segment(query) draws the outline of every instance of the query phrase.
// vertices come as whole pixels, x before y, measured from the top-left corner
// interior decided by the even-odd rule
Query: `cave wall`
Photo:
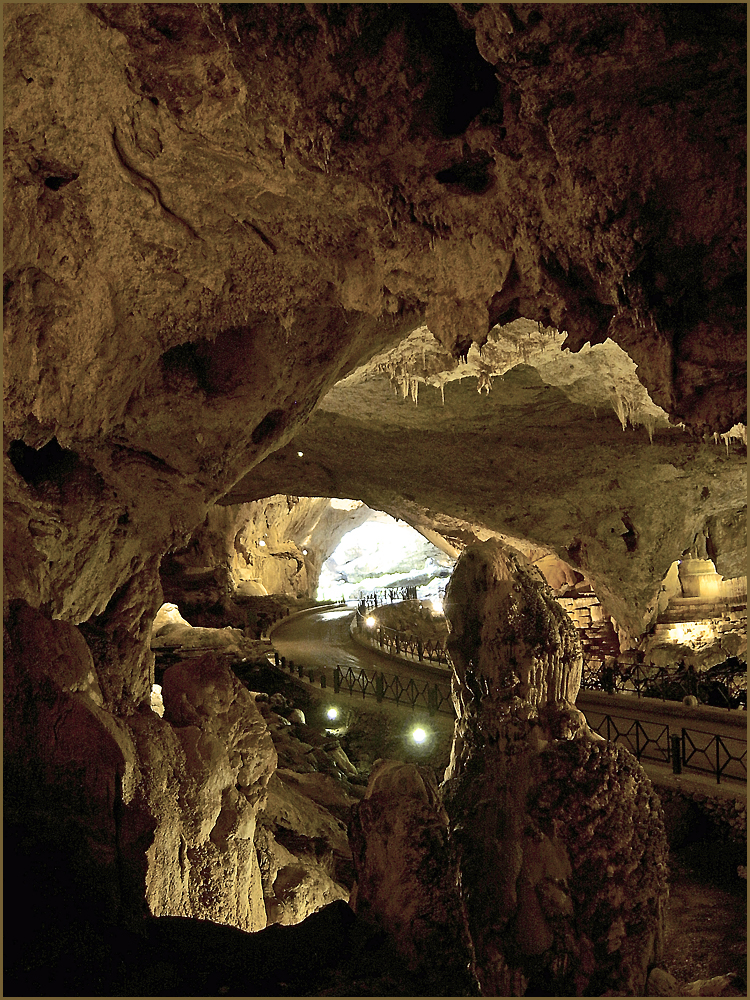
[[[28,830],[52,830],[48,853],[96,887],[98,871],[107,872],[96,912],[118,915],[115,872],[132,858],[130,899],[145,901],[143,846],[153,835],[157,803],[143,792],[141,814],[128,833],[115,822],[129,804],[126,775],[141,751],[133,734],[151,688],[150,624],[161,600],[159,566],[163,554],[186,545],[210,508],[250,470],[298,436],[326,391],[355,368],[424,322],[456,360],[497,323],[523,316],[566,331],[571,349],[610,337],[627,350],[657,404],[698,432],[724,432],[745,418],[745,8],[741,5],[389,5],[6,4],[4,16],[4,606],[7,644],[6,741],[16,768],[11,786],[20,857]],[[54,640],[41,678],[34,673],[40,629],[18,629],[20,610],[29,608],[67,634],[82,670],[70,688],[67,653]],[[393,452],[389,469],[366,468],[372,502],[398,515],[393,479],[414,474]],[[321,455],[315,477],[258,494],[351,495]],[[459,516],[493,525],[493,505],[471,499]],[[66,853],[66,832],[84,827],[94,831]],[[164,721],[163,745],[177,746],[179,723]],[[698,532],[700,494],[683,498]],[[435,513],[458,516],[446,493]],[[205,791],[198,764],[184,778]],[[667,571],[655,558],[642,577]],[[73,816],[54,833],[60,808]],[[421,512],[416,491],[405,512]],[[471,455],[460,434],[453,447]]]
[[[216,505],[208,510],[204,522],[193,532],[187,545],[174,549],[162,563],[162,583],[166,598],[177,603],[197,599],[196,586],[206,602],[210,591],[214,603],[226,603],[237,595],[275,594],[298,598],[315,598],[321,567],[346,533],[361,525],[373,512],[359,501],[333,503],[327,498],[279,494],[240,505]]]

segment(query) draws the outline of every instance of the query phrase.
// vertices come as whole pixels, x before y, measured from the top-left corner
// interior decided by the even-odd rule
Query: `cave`
[[[580,680],[595,676],[606,698],[613,671],[651,670],[664,700],[685,681],[700,713],[746,711],[746,6],[734,4],[61,4],[4,5],[4,711],[7,990],[25,995],[338,995],[355,981],[335,977],[343,940],[376,988],[481,995],[637,995],[664,974],[658,946],[665,895],[659,811],[680,812],[668,794],[660,807],[638,762],[591,735],[592,719],[574,707]],[[358,768],[325,718],[319,679],[295,678],[273,658],[272,633],[287,617],[315,606],[323,568],[343,538],[370,518],[389,517],[417,532],[448,614],[457,719],[443,785],[420,756]],[[564,949],[575,883],[551,807],[575,810],[566,775],[581,774],[593,789],[603,771],[652,818],[642,824],[653,941],[613,909],[610,939]],[[525,851],[505,922],[485,908],[467,816],[501,831],[485,842],[487,858]],[[521,793],[481,733],[505,747],[518,738],[525,769],[550,768],[499,816]],[[392,871],[380,870],[373,846],[392,816],[413,834]],[[411,933],[394,903],[411,896],[441,920]],[[544,897],[556,919],[537,918],[540,870],[561,890]],[[746,824],[745,784],[730,809],[733,833]],[[712,987],[742,996],[738,968],[734,979]],[[384,589],[418,585],[403,575]]]

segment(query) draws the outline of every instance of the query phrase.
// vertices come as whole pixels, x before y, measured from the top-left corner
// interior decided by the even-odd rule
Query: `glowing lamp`
[[[372,628],[376,624],[376,620],[373,616],[369,616],[365,621],[365,623],[368,628]]]
[[[420,744],[424,743],[427,738],[427,733],[424,729],[420,728],[416,728],[412,733],[412,738],[415,743]]]
[[[338,718],[338,708],[332,707],[327,710],[326,715],[329,720],[333,721]]]
[[[266,547],[266,543],[263,539],[259,539],[258,541],[258,545],[261,547]]]

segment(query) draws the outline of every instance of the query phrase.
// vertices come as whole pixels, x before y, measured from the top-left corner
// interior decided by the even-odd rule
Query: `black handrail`
[[[411,677],[405,684],[399,675],[386,675],[381,671],[370,675],[364,669],[356,673],[350,666],[344,671],[338,664],[333,670],[333,686],[335,694],[344,690],[350,694],[362,692],[363,699],[368,693],[375,696],[379,703],[387,699],[398,704],[407,703],[413,710],[418,706],[426,708],[431,716],[436,712],[455,715],[449,689],[444,685],[427,681],[418,681]]]
[[[678,775],[686,768],[715,776],[718,785],[722,776],[747,781],[747,744],[746,739],[725,736],[682,726],[679,735],[672,733],[668,724],[630,719],[604,714],[598,725],[593,725],[589,719],[590,726],[608,741],[622,744],[632,751],[639,761],[651,761],[659,763],[671,763],[673,772]],[[732,763],[736,764],[735,773],[728,776],[727,769]]]
[[[639,760],[672,765],[673,773],[680,774],[684,768],[714,775],[718,784],[722,777],[747,781],[747,740],[740,737],[730,737],[681,726],[679,734],[671,732],[668,724],[615,716],[609,713],[602,713],[601,721],[595,725],[590,717],[600,714],[590,709],[587,718],[591,728],[609,741],[626,746]],[[350,666],[344,670],[338,665],[333,668],[333,693],[362,694],[363,699],[370,695],[380,702],[386,700],[408,705],[414,710],[417,706],[426,708],[431,716],[438,711],[456,718],[449,685],[411,678],[405,683],[398,674],[386,676],[381,670],[370,673],[363,669],[356,673]],[[304,677],[303,667],[275,654],[276,665]],[[327,685],[326,673],[318,671],[321,688]],[[316,671],[308,670],[310,682],[316,682]],[[726,773],[731,764],[735,764],[734,774]]]
[[[408,656],[421,662],[425,660],[452,667],[452,663],[448,651],[439,640],[430,640],[424,641],[419,637],[377,623],[371,628],[366,625],[366,617],[359,607],[356,613],[356,627],[359,633],[373,645],[399,656]]]

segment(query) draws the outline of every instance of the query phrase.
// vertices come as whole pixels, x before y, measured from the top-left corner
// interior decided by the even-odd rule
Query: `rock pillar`
[[[453,691],[457,717],[454,745],[443,791],[475,956],[475,969],[484,995],[642,996],[648,968],[658,959],[663,942],[666,883],[666,844],[660,804],[644,771],[632,755],[593,734],[574,704],[580,683],[581,653],[574,627],[537,571],[520,555],[493,541],[468,548],[457,564],[444,603],[451,626],[449,645],[454,664]]]

